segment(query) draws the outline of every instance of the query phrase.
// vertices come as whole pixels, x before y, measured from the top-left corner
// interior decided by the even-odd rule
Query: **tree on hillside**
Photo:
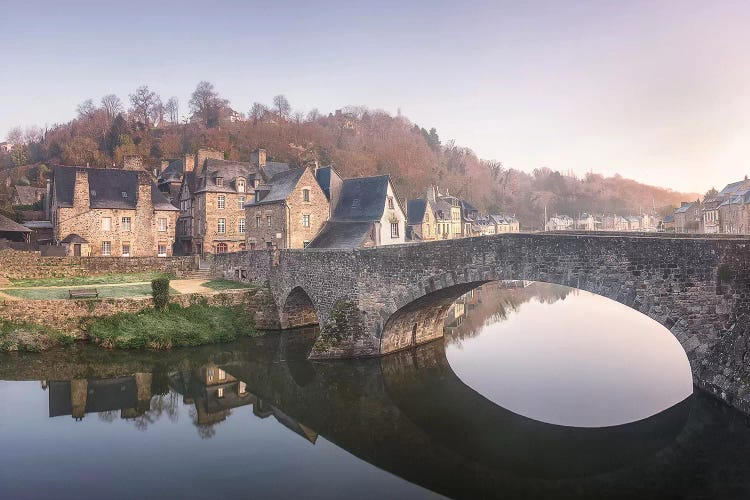
[[[14,145],[18,145],[23,143],[23,136],[24,136],[22,128],[20,126],[16,126],[11,128],[7,135],[6,141]]]
[[[143,124],[148,127],[154,112],[154,107],[159,101],[157,94],[150,90],[148,86],[145,85],[137,88],[135,93],[129,95],[131,106],[130,113],[135,121]]]
[[[712,188],[708,190],[705,194],[704,199],[707,198],[716,196],[718,193],[718,192],[713,186]]]
[[[289,102],[284,95],[276,95],[273,99],[274,110],[279,117],[286,119],[290,115],[291,111],[291,107]]]
[[[116,116],[123,111],[122,103],[118,96],[113,94],[109,94],[102,97],[101,102],[102,109],[104,109],[110,122],[115,119]]]
[[[179,123],[179,100],[175,97],[171,97],[167,102],[164,109],[165,109],[166,115],[169,122],[175,124]]]
[[[254,124],[256,124],[264,120],[269,112],[268,107],[260,103],[254,102],[249,112],[249,116],[252,120]]]
[[[79,119],[90,118],[95,113],[96,109],[92,99],[87,99],[81,103],[77,107],[77,112]]]
[[[210,128],[218,125],[222,114],[228,105],[228,101],[220,98],[212,83],[205,81],[201,81],[197,86],[195,90],[191,95],[189,103],[193,117],[200,121],[205,127]]]
[[[312,122],[316,121],[322,117],[320,116],[322,116],[320,112],[317,108],[313,108],[307,115],[307,118],[306,118],[308,122]]]

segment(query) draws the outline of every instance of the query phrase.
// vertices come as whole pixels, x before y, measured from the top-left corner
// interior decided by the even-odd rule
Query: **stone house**
[[[432,202],[426,199],[415,199],[407,201],[407,236],[410,241],[427,241],[436,239],[437,220]]]
[[[54,240],[67,245],[71,255],[87,255],[129,257],[134,256],[171,256],[175,235],[175,224],[178,211],[158,189],[151,174],[143,170],[102,169],[58,166],[53,169],[50,206],[50,213]]]
[[[642,223],[641,217],[637,216],[626,216],[625,218],[627,225],[627,231],[641,231],[641,221]]]
[[[695,202],[682,202],[681,206],[674,212],[675,231],[681,233],[695,233],[699,231],[702,220],[702,213],[701,204],[699,200]]]
[[[515,216],[507,215],[489,215],[490,219],[494,222],[495,226],[495,234],[510,233],[515,233],[520,232],[520,226],[519,222]]]
[[[574,224],[575,229],[579,230],[590,231],[594,231],[596,228],[596,222],[594,217],[590,214],[586,213],[583,213],[578,215],[575,219]]]
[[[436,235],[438,239],[450,239],[462,237],[464,231],[463,226],[461,203],[460,199],[449,194],[447,190],[442,194],[437,186],[431,186],[426,189],[425,199],[431,202],[434,208],[434,213],[436,220]]]
[[[477,227],[476,231],[482,236],[487,236],[496,234],[496,227],[495,220],[488,216],[486,217],[478,217],[474,223]]]
[[[671,214],[664,217],[661,222],[659,227],[660,231],[665,232],[675,232],[675,223],[674,214]]]
[[[477,236],[482,234],[481,224],[476,223],[480,217],[479,210],[466,200],[459,200],[459,205],[461,210],[462,230],[462,236],[466,237]]]
[[[628,224],[627,220],[623,217],[619,215],[615,214],[605,214],[602,218],[602,229],[606,231],[628,231]]]
[[[739,220],[742,214],[742,209],[739,205],[744,205],[743,197],[750,189],[750,180],[745,175],[745,179],[728,184],[714,196],[707,197],[702,204],[702,232],[712,234],[725,232],[734,233],[741,232],[740,227]],[[748,228],[747,223],[743,227]]]
[[[329,199],[318,183],[314,171],[310,168],[295,168],[278,173],[255,189],[254,197],[245,204],[246,222],[245,228],[246,248],[250,250],[266,248],[305,248],[314,238],[329,218]]]
[[[548,220],[545,225],[545,231],[558,231],[569,230],[574,229],[574,220],[570,216],[557,214]]]
[[[13,242],[25,243],[29,241],[30,229],[0,214],[0,240],[12,241]]]
[[[180,215],[178,221],[177,236],[180,252],[186,254],[221,253],[240,251],[246,249],[246,215],[244,206],[255,194],[256,188],[263,182],[268,182],[275,174],[289,170],[289,164],[267,161],[265,150],[260,149],[251,154],[251,162],[244,162],[224,160],[222,152],[202,149],[195,156],[193,169],[188,161],[178,197]]]
[[[724,202],[721,196],[713,196],[705,198],[702,205],[702,209],[701,232],[708,234],[716,234],[722,231],[721,230],[719,212],[719,206]]]
[[[310,248],[350,248],[380,246],[405,243],[406,217],[388,175],[348,179],[343,181],[338,200],[331,217],[308,246]]]

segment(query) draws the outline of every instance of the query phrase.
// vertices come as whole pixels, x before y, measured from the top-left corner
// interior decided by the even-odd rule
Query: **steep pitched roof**
[[[690,202],[683,205],[674,211],[675,214],[680,213],[684,213],[688,211],[694,204],[694,202]]]
[[[88,174],[90,197],[90,209],[135,209],[138,195],[138,178],[139,172],[133,170],[103,169],[80,167],[57,166],[53,169],[54,174],[55,196],[60,207],[73,207],[73,201],[76,170],[85,170]],[[151,186],[151,200],[156,210],[177,210],[158,189],[152,181]]]
[[[335,170],[332,166],[325,166],[317,169],[315,175],[317,181],[324,193],[326,197],[330,200],[330,196],[331,180],[333,173],[340,178],[340,175]]]
[[[743,186],[747,184],[749,180],[745,179],[743,180],[737,181],[726,185],[719,193],[721,195],[738,194],[738,191],[743,190]]]
[[[389,182],[389,176],[381,176],[347,179],[343,181],[339,200],[334,212],[332,219],[338,221],[360,222],[371,221],[378,221],[382,218],[385,207]]]
[[[46,188],[41,188],[29,186],[20,186],[18,185],[14,187],[15,193],[20,205],[33,205],[39,199],[46,194]]]
[[[161,173],[158,178],[159,183],[168,182],[172,182],[181,180],[184,170],[184,164],[183,160],[176,159],[178,160],[171,160],[168,165]]]
[[[31,230],[0,214],[0,232],[6,232],[27,233],[31,232]]]
[[[269,179],[280,173],[288,170],[292,167],[287,163],[271,161],[267,161],[265,165],[262,170],[264,175]]]
[[[267,185],[256,188],[261,192],[267,191],[267,194],[258,201],[252,199],[244,205],[245,207],[273,203],[285,200],[296,186],[306,169],[304,168],[296,168],[289,170],[280,172],[272,177],[269,181]]]
[[[356,248],[362,246],[368,237],[370,233],[373,223],[369,221],[355,222],[328,220],[319,233],[310,243],[307,248],[334,248],[339,249]]]
[[[410,225],[414,225],[421,224],[424,219],[425,214],[427,206],[427,200],[423,199],[415,199],[407,201],[407,223]]]

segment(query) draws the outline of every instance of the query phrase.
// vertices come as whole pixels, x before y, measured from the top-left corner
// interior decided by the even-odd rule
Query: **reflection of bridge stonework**
[[[311,358],[359,357],[385,354],[442,336],[442,317],[452,301],[471,289],[492,280],[517,279],[540,281],[571,286],[611,298],[645,314],[667,327],[687,351],[696,384],[718,394],[746,412],[750,410],[750,391],[744,383],[748,350],[747,320],[750,309],[750,239],[675,238],[663,236],[641,237],[594,235],[509,234],[494,236],[355,250],[287,250],[279,252],[258,251],[216,256],[212,270],[227,276],[246,275],[248,279],[267,282],[278,307],[281,327],[288,328],[317,319],[322,332],[311,354]]]

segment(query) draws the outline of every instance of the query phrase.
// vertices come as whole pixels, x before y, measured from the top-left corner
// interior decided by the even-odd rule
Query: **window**
[[[309,228],[310,226],[310,215],[308,214],[304,214],[303,217],[302,223],[303,227]]]
[[[267,226],[270,227],[272,226],[272,220],[270,215],[266,217],[267,221]]]
[[[226,380],[226,372],[222,369],[219,368],[218,371],[218,379],[221,381]]]
[[[130,232],[131,230],[131,218],[129,217],[123,217],[122,220],[122,231],[126,232]]]
[[[111,242],[109,241],[103,241],[101,244],[101,254],[104,256],[110,256],[111,254]]]
[[[360,200],[358,199],[353,199],[352,204],[352,208],[355,209],[359,209],[360,207]]]
[[[161,232],[166,232],[167,230],[167,219],[165,218],[159,218],[158,221],[158,230]]]
[[[102,231],[110,231],[111,229],[111,218],[109,217],[103,217],[101,221],[101,227]]]
[[[310,190],[308,189],[303,189],[302,193],[303,195],[303,201],[305,202],[309,202],[310,200]]]
[[[270,242],[270,241],[266,243],[267,249],[273,249],[274,245],[273,246],[273,242]]]
[[[246,224],[246,220],[244,218],[240,218],[238,222],[238,229],[239,233],[245,233]]]
[[[217,177],[216,180],[216,186],[221,187],[223,187],[224,183],[224,179],[221,177]]]
[[[127,199],[128,197],[128,193],[124,191],[120,193],[122,194],[121,195],[123,199]]]
[[[209,368],[208,370],[207,368],[207,382],[212,384],[214,376],[214,372],[213,368]]]
[[[125,257],[129,257],[130,255],[130,243],[129,241],[126,241],[122,242],[122,256]]]
[[[238,179],[237,182],[237,191],[240,193],[244,193],[245,191],[245,181],[242,179]]]
[[[306,248],[310,243],[310,241],[306,241],[308,240],[304,241],[303,242],[303,248]]]
[[[255,194],[255,201],[257,204],[260,200],[260,191],[256,191]]]
[[[398,238],[399,236],[399,223],[391,223],[391,238]]]
[[[218,243],[216,247],[216,249],[217,253],[221,254],[223,253],[227,253],[228,249],[228,247],[226,243]]]
[[[248,248],[252,251],[254,251],[256,248],[256,243],[254,242],[250,242],[250,248]]]
[[[261,216],[259,215],[257,216],[256,217],[256,228],[260,228],[261,226]]]
[[[246,244],[244,243],[240,243],[239,246],[239,250],[241,251],[245,251],[246,249]]]
[[[223,235],[226,231],[226,221],[223,217],[218,219],[217,228],[217,232]]]
[[[219,398],[223,398],[224,396],[224,388],[221,388],[221,387],[217,389],[217,397]]]
[[[167,246],[166,242],[159,242],[158,244],[158,248],[157,255],[160,257],[166,257],[167,255]]]
[[[393,197],[390,197],[390,195],[387,199],[388,204],[388,208],[390,209],[394,209],[394,202]]]
[[[224,209],[225,207],[225,196],[223,195],[219,195],[217,199],[217,208],[220,209]]]
[[[239,383],[238,390],[239,395],[244,395],[247,391],[245,382],[240,381]]]
[[[239,209],[243,209],[244,208],[245,200],[245,196],[239,196],[238,199],[238,207]]]

